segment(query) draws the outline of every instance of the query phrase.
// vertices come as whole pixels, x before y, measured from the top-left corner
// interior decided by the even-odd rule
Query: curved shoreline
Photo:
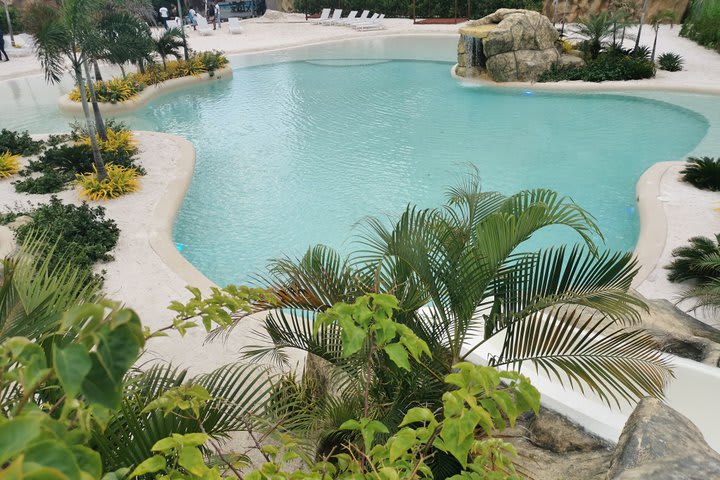
[[[98,102],[102,115],[114,115],[132,112],[143,107],[152,100],[174,91],[201,84],[210,82],[214,80],[220,80],[231,79],[233,76],[233,68],[229,65],[226,66],[213,72],[212,76],[208,72],[195,76],[189,76],[171,79],[154,85],[150,85],[140,92],[133,98],[124,102],[113,103],[103,102]],[[83,115],[82,103],[71,100],[68,95],[63,95],[58,100],[58,107],[62,113],[73,115]]]

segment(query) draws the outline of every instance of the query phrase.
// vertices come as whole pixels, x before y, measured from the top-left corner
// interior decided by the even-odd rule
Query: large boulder
[[[533,81],[561,58],[554,44],[559,36],[557,31],[546,17],[534,11],[515,9],[499,9],[494,13],[476,21],[471,22],[460,30],[461,37],[458,50],[458,64],[463,70],[457,74],[469,72],[486,73],[492,80],[500,82],[523,81]],[[472,48],[473,52],[468,52],[468,48]]]
[[[654,398],[645,398],[638,405],[627,421],[614,452],[607,476],[608,480],[703,480],[720,478],[720,455],[708,446],[702,434],[694,424],[681,414]]]

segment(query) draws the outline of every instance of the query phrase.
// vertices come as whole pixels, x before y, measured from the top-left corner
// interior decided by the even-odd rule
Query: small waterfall
[[[474,67],[474,61],[475,55],[474,51],[476,47],[475,38],[471,36],[467,35],[463,35],[465,53],[464,63],[467,69],[470,69]]]
[[[475,76],[484,70],[486,60],[483,49],[483,43],[482,39],[472,35],[461,34],[460,45],[458,49],[458,64],[461,68],[459,76]]]

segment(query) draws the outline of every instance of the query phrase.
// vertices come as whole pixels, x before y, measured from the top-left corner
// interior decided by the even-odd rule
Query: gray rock
[[[553,64],[557,62],[559,57],[557,50],[553,47],[543,50],[523,50],[503,53],[489,57],[486,62],[486,66],[488,74],[492,79],[498,82],[534,81]]]
[[[499,22],[497,28],[490,32],[483,42],[483,49],[487,57],[513,51],[555,49],[555,42],[559,35],[547,18],[537,12],[525,11],[521,13],[513,13],[506,16]]]
[[[600,439],[588,433],[580,426],[559,414],[547,409],[541,409],[540,414],[529,423],[530,441],[537,446],[555,453],[580,452],[585,452],[600,449],[606,449],[608,445]]]
[[[585,65],[585,61],[581,58],[573,55],[564,54],[559,57],[558,64],[559,66],[568,67],[581,67]]]
[[[703,480],[720,478],[720,455],[708,446],[698,428],[684,416],[654,398],[643,398],[627,421],[614,452],[607,476],[608,480],[637,480],[641,479],[664,480]]]

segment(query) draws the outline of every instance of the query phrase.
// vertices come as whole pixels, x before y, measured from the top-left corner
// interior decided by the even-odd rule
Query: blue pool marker
[[[633,206],[629,206],[627,209],[628,216],[634,216],[635,212],[635,207]]]
[[[532,91],[526,90],[528,91],[524,91],[524,94],[527,96],[531,96],[535,94],[533,91]]]
[[[177,244],[176,242],[176,247],[178,251],[182,251],[186,245],[178,242]]]

